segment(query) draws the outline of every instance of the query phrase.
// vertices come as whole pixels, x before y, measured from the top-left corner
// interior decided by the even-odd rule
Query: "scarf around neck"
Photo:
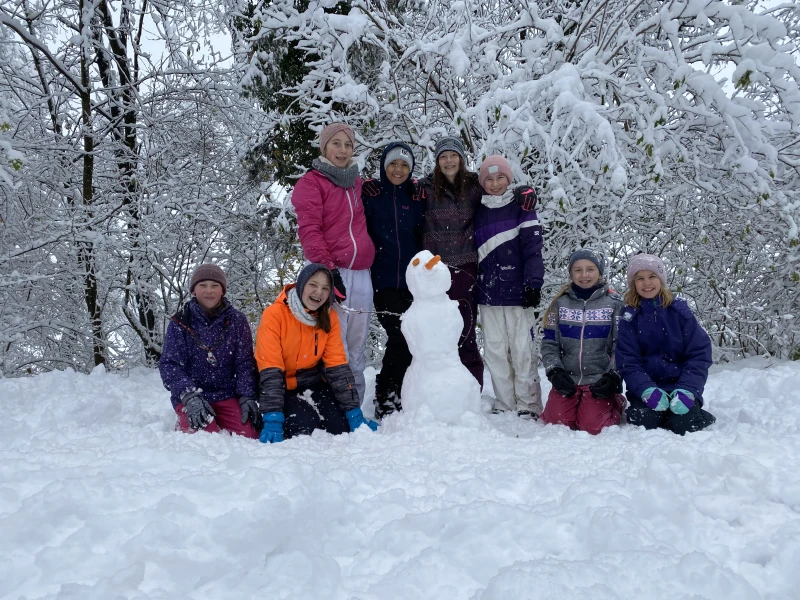
[[[488,208],[499,208],[508,204],[513,200],[513,192],[511,189],[507,189],[502,195],[498,196],[484,194],[481,199],[481,203]]]
[[[354,186],[359,171],[357,162],[352,158],[347,167],[343,168],[336,167],[327,159],[323,157],[319,157],[312,161],[312,168],[318,171],[328,178],[333,183],[337,186],[343,188],[349,188]]]
[[[289,308],[296,319],[303,324],[313,327],[317,326],[317,319],[307,311],[295,287],[291,289],[287,292],[287,300]]]

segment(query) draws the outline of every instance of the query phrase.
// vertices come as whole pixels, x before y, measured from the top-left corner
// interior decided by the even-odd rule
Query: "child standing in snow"
[[[534,309],[539,305],[544,273],[541,230],[535,209],[535,192],[527,186],[512,191],[509,187],[513,179],[512,169],[505,157],[494,155],[485,159],[480,168],[479,181],[485,192],[476,213],[474,223],[479,265],[478,282],[478,300],[484,337],[484,359],[491,375],[495,396],[494,412],[517,411],[522,418],[537,418],[542,411],[541,390],[533,340],[535,321]],[[528,210],[523,209],[518,197],[526,197]]]
[[[700,325],[685,300],[673,297],[667,286],[665,265],[658,256],[640,253],[630,259],[627,272],[628,290],[625,295],[626,306],[620,319],[618,343],[616,352],[618,368],[625,381],[630,404],[626,412],[628,422],[648,429],[665,428],[679,435],[704,429],[715,422],[715,417],[703,409],[702,395],[712,361],[710,338]]]
[[[171,393],[172,406],[178,416],[177,431],[190,432],[202,429],[209,432],[218,432],[222,429],[250,438],[257,438],[261,423],[261,417],[256,404],[256,375],[252,336],[246,316],[232,306],[225,296],[227,289],[227,279],[222,269],[215,264],[202,264],[194,271],[190,283],[190,293],[195,297],[173,316],[168,326],[159,363],[159,369],[163,384]]]
[[[373,299],[372,285],[369,269],[375,257],[375,248],[368,234],[361,196],[362,181],[358,175],[358,166],[353,157],[355,141],[353,130],[344,123],[332,123],[322,131],[319,141],[321,156],[312,162],[312,169],[298,180],[291,197],[297,217],[299,238],[305,257],[309,262],[322,264],[331,271],[334,283],[335,305],[348,358],[356,382],[359,398],[363,400],[365,389],[364,371],[365,365],[365,350]]]
[[[420,181],[425,197],[425,218],[423,238],[423,248],[440,257],[450,267],[452,283],[447,295],[458,302],[464,325],[459,345],[459,355],[462,362],[482,386],[484,369],[476,338],[477,304],[477,254],[473,219],[483,193],[477,174],[466,170],[466,150],[460,139],[451,135],[438,140],[435,147],[435,170]]]
[[[623,307],[622,299],[603,281],[605,258],[600,252],[588,249],[578,249],[570,256],[568,270],[571,281],[557,294],[544,316],[544,338],[542,344],[542,359],[547,376],[553,387],[541,417],[542,421],[549,424],[561,424],[596,435],[605,427],[619,424],[625,400],[622,394],[621,378],[615,369],[615,352],[618,319]]]
[[[411,147],[401,142],[391,142],[384,150],[381,158],[379,179],[369,179],[364,182],[363,195],[368,231],[376,247],[376,256],[371,271],[375,308],[380,322],[388,335],[381,370],[376,377],[375,400],[375,416],[379,419],[401,408],[401,392],[404,377],[412,359],[406,340],[400,328],[400,317],[411,305],[413,298],[408,288],[405,276],[407,265],[421,249],[421,243],[424,206],[411,175],[414,167],[414,159]]]
[[[354,430],[365,423],[374,431],[379,425],[364,418],[342,341],[338,313],[330,310],[334,285],[332,273],[325,265],[312,263],[301,271],[296,284],[287,285],[274,303],[264,310],[257,330],[255,355],[259,370],[260,384],[259,408],[263,418],[263,428],[259,440],[264,443],[275,443],[299,435],[308,435],[318,428],[333,434],[339,434]]]

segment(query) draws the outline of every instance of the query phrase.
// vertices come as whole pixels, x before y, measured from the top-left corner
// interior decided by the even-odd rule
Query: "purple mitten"
[[[689,412],[689,411],[693,406],[695,402],[695,397],[690,391],[683,389],[675,389],[670,396],[670,409],[674,414],[683,415]]]
[[[654,387],[650,387],[645,390],[642,395],[642,400],[648,408],[659,412],[666,411],[670,406],[668,394],[662,389]]]

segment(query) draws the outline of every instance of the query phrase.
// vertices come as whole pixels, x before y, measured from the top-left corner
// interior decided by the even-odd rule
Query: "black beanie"
[[[303,268],[297,278],[296,289],[299,297],[302,303],[303,290],[309,279],[315,274],[320,271],[324,271],[328,276],[331,287],[328,303],[330,307],[333,302],[334,291],[333,290],[333,277],[330,270],[325,265],[318,263],[310,263]]]

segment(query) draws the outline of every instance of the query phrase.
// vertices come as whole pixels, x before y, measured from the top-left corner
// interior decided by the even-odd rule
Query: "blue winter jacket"
[[[652,300],[643,300],[640,309],[626,306],[619,321],[616,360],[617,369],[623,377],[628,390],[640,397],[648,387],[659,387],[669,393],[678,388],[689,390],[702,404],[702,395],[712,360],[710,339],[684,300],[676,298],[666,309],[662,306],[660,298]]]
[[[400,185],[394,185],[387,178],[384,166],[385,157],[389,151],[398,146],[405,148],[413,158],[411,147],[401,142],[392,142],[385,148],[381,157],[380,176],[380,193],[376,196],[369,196],[370,183],[378,183],[378,180],[367,180],[362,191],[362,195],[369,234],[376,248],[376,256],[370,271],[374,290],[390,288],[397,289],[407,289],[405,278],[406,266],[421,249],[422,230],[424,219],[424,205],[422,201],[412,199],[412,177]]]
[[[522,306],[524,298],[524,287],[542,288],[544,269],[542,254],[543,239],[539,222],[535,210],[524,211],[514,199],[512,190],[508,190],[503,196],[484,196],[474,218],[475,237],[478,248],[479,271],[478,278],[478,303],[493,306]]]
[[[211,403],[235,397],[256,396],[256,367],[253,349],[252,334],[245,315],[232,307],[226,298],[222,299],[224,306],[215,317],[209,318],[194,297],[173,317],[168,326],[159,363],[159,369],[164,386],[170,391],[173,407],[180,403],[180,397],[186,392],[195,388],[202,388],[204,398]],[[208,358],[210,349],[216,361],[216,365],[210,364]],[[208,350],[201,348],[198,339]]]

